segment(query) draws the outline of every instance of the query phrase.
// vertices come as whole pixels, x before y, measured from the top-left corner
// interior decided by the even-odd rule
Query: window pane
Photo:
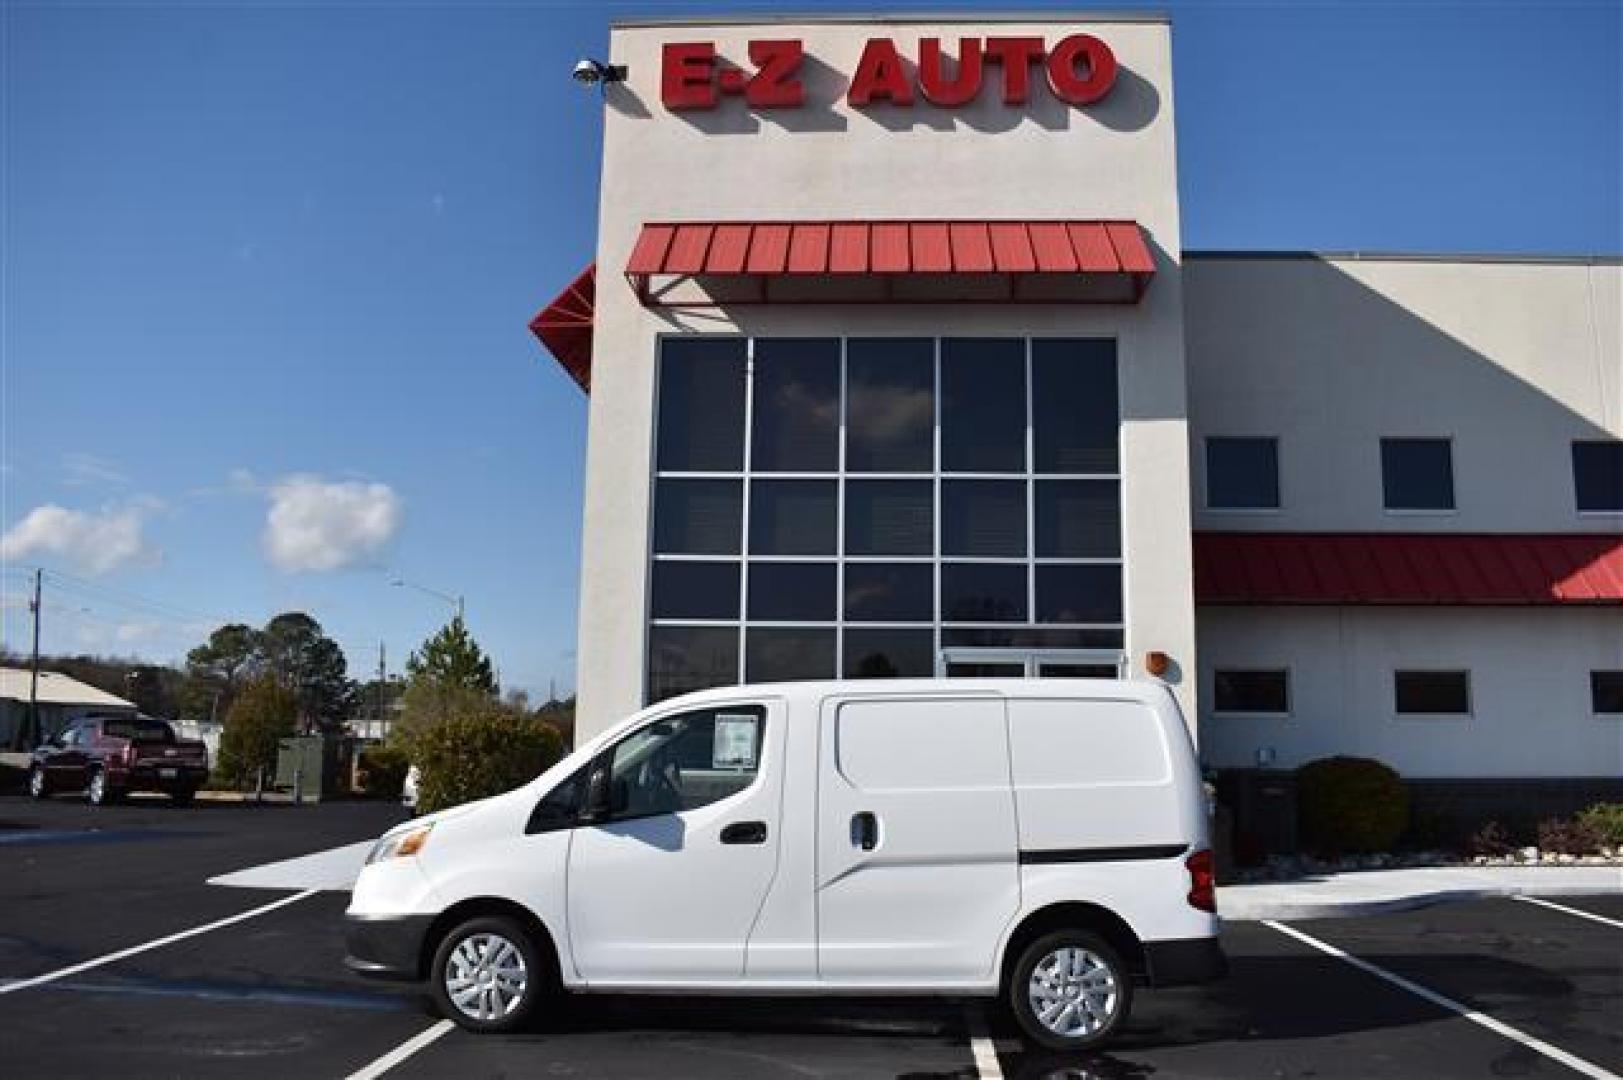
[[[943,481],[942,554],[948,556],[996,557],[1023,557],[1027,554],[1026,537],[1025,481],[979,480]]]
[[[1206,439],[1207,507],[1214,509],[1278,509],[1280,504],[1278,477],[1277,440],[1270,437],[1215,437]]]
[[[1027,568],[1023,565],[955,563],[942,566],[942,620],[956,622],[1024,622],[1027,618]]]
[[[752,480],[750,495],[750,554],[783,555],[834,555],[836,551],[837,523],[837,482],[832,480]]]
[[[1115,557],[1121,554],[1120,536],[1121,532],[1119,486],[1117,481],[1037,480],[1036,485],[1035,518],[1036,534],[1036,555],[1040,557]]]
[[[756,339],[754,355],[754,392],[751,449],[753,471],[834,471],[838,468],[839,380],[839,342],[833,339]]]
[[[657,468],[668,471],[739,471],[743,465],[744,406],[746,346],[742,338],[692,338],[664,338],[660,350],[657,437]]]
[[[931,677],[934,673],[934,654],[933,631],[927,630],[870,629],[846,629],[844,638],[843,678]]]
[[[650,703],[691,691],[738,683],[738,629],[729,627],[679,627],[657,626],[650,628],[648,684],[648,699]]]
[[[1119,629],[1038,628],[1032,627],[982,628],[949,628],[942,629],[942,644],[944,648],[957,647],[1033,648],[1044,649],[1121,649],[1124,643],[1124,632]]]
[[[665,717],[626,736],[611,750],[610,787],[614,807],[610,820],[628,820],[697,809],[749,788],[758,769],[765,714],[760,706],[729,706]]]
[[[1288,676],[1284,670],[1219,670],[1214,673],[1214,712],[1280,714],[1289,713]]]
[[[1405,714],[1468,714],[1470,710],[1468,673],[1457,671],[1399,671],[1394,673],[1395,701],[1396,712]]]
[[[1575,441],[1572,448],[1577,510],[1589,512],[1623,512],[1623,441]]]
[[[751,627],[746,631],[746,682],[763,682],[831,679],[837,677],[835,657],[836,637],[834,629],[764,628]]]
[[[998,472],[1023,472],[1025,467],[1026,400],[1024,342],[1017,339],[947,339],[942,342],[942,467],[944,471]]]
[[[739,564],[735,562],[717,562],[655,561],[652,573],[652,617],[656,619],[737,619],[739,608]]]
[[[933,550],[933,484],[929,481],[893,480],[847,481],[845,515],[845,552],[849,555],[930,555]]]
[[[1448,440],[1429,438],[1382,438],[1381,444],[1384,494],[1384,506],[1391,510],[1452,510],[1455,506],[1451,462],[1451,447]]]
[[[1598,714],[1623,714],[1623,669],[1610,671],[1591,671],[1592,710]]]
[[[1037,622],[1116,623],[1122,622],[1121,569],[1119,565],[1044,565],[1036,567],[1036,584]]]
[[[844,611],[846,620],[868,622],[930,622],[933,618],[933,566],[921,563],[899,564],[847,563],[845,567],[845,588]]]
[[[682,479],[662,478],[657,481],[655,505],[654,551],[661,554],[736,554],[740,552],[742,480]]]
[[[1115,342],[1108,340],[1033,340],[1033,392],[1032,407],[1035,470],[1041,472],[1117,473],[1119,414]]]
[[[837,592],[835,563],[774,563],[752,562],[749,567],[748,616],[750,620],[777,621],[833,621],[836,617]]]
[[[854,472],[928,472],[933,470],[934,392],[934,344],[929,339],[851,339],[847,344],[847,433],[846,470]]]

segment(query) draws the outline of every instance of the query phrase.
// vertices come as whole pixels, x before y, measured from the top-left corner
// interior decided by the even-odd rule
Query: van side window
[[[576,825],[587,779],[591,766],[589,762],[558,784],[538,802],[531,815],[525,829],[526,834],[535,834],[572,828]]]
[[[756,705],[728,706],[666,716],[628,735],[610,751],[607,821],[618,821],[697,809],[749,788],[757,775],[765,721],[765,708]]]

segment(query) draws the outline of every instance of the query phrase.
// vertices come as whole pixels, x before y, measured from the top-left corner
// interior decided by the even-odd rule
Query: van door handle
[[[851,843],[864,851],[872,851],[878,844],[878,819],[874,813],[863,811],[852,816],[851,823]]]
[[[747,821],[728,824],[722,829],[720,835],[720,843],[731,845],[753,845],[765,843],[768,832],[766,823],[761,821]]]

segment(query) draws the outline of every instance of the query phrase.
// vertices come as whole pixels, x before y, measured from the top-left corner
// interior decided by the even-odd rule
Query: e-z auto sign
[[[1039,37],[961,38],[955,62],[946,55],[939,38],[919,39],[915,64],[910,66],[894,39],[880,37],[867,40],[845,95],[849,105],[863,107],[881,104],[912,106],[917,98],[941,107],[959,107],[976,100],[988,82],[998,83],[1003,102],[1016,105],[1028,102],[1037,68],[1052,95],[1077,107],[1100,101],[1113,87],[1119,67],[1111,50],[1100,38],[1076,33],[1049,45]],[[806,92],[800,76],[805,53],[800,39],[755,40],[748,43],[749,70],[721,59],[713,42],[670,43],[663,46],[661,96],[668,110],[699,110],[715,108],[724,96],[741,97],[753,109],[797,108],[805,104]]]

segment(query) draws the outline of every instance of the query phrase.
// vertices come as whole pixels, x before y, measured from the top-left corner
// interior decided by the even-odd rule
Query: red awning
[[[1196,603],[1267,605],[1534,605],[1623,603],[1623,534],[1393,534],[1197,533],[1194,538],[1194,580]]]
[[[530,322],[530,328],[582,389],[589,391],[590,386],[595,298],[595,263],[589,266]]]
[[[1140,225],[1128,221],[840,221],[651,223],[643,225],[625,270],[644,305],[698,307],[737,303],[922,302],[1134,303],[1141,297],[1155,271],[1155,262]]]

